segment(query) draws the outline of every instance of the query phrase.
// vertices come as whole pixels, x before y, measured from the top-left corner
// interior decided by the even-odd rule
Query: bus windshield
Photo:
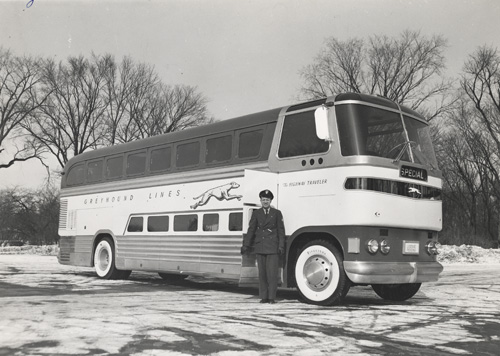
[[[437,163],[430,136],[429,126],[425,123],[403,114],[403,121],[399,113],[359,104],[344,104],[336,106],[336,114],[342,156],[368,155],[411,162],[429,166],[437,170]]]

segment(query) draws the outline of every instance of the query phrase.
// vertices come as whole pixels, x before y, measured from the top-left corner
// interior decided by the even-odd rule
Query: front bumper
[[[344,268],[348,277],[353,283],[360,284],[390,284],[413,283],[419,283],[433,281],[437,281],[439,276],[444,267],[438,262],[374,262],[352,261],[344,261]]]

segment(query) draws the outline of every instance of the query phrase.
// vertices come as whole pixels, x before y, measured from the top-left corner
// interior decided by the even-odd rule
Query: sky
[[[208,100],[208,110],[216,119],[221,120],[296,103],[301,83],[300,70],[313,62],[328,37],[335,37],[342,40],[353,38],[367,39],[373,35],[397,36],[407,29],[420,31],[423,36],[441,35],[449,41],[445,53],[448,75],[456,78],[467,58],[480,46],[485,45],[500,49],[500,1],[496,0],[162,0],[58,0],[0,0],[0,45],[18,55],[39,55],[63,61],[69,56],[111,53],[119,60],[124,56],[129,56],[136,61],[153,65],[165,83],[195,86]],[[40,187],[46,177],[46,170],[40,163],[33,161],[0,170],[0,189],[16,186],[32,188]],[[48,163],[53,172],[62,168],[51,158]]]

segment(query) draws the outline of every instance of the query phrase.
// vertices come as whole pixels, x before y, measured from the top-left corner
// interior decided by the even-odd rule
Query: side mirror
[[[330,127],[328,117],[329,110],[324,104],[316,109],[314,114],[315,118],[316,133],[317,137],[326,141],[331,142],[334,141],[331,134]]]

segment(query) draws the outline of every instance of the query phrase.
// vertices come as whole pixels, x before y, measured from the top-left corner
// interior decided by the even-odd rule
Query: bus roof
[[[399,105],[393,101],[385,97],[366,94],[356,93],[345,93],[335,96],[335,102],[352,100],[355,101],[360,101],[375,105],[387,107],[394,110],[399,110],[399,106],[402,112],[415,117],[427,123],[427,120],[420,114],[404,105]]]
[[[150,137],[116,145],[97,149],[85,152],[72,158],[67,162],[66,167],[69,167],[79,162],[111,155],[167,144],[189,139],[195,139],[202,136],[226,132],[236,129],[246,128],[254,126],[277,121],[280,112],[282,108],[277,108],[261,112],[221,121],[201,126]]]

